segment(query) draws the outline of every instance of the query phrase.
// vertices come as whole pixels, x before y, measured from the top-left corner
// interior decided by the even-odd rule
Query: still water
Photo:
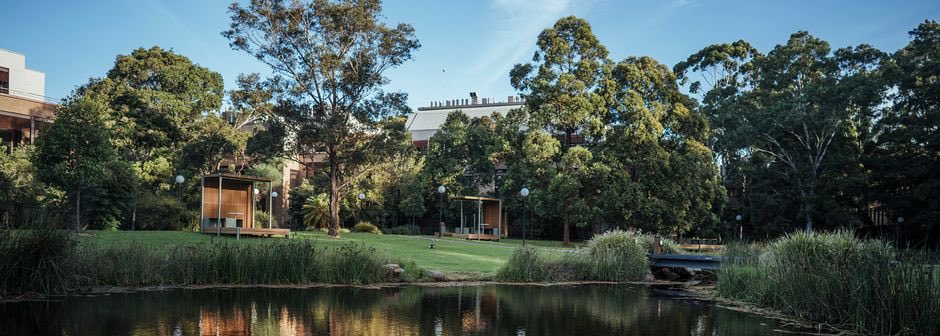
[[[776,321],[707,304],[677,300],[653,295],[644,287],[600,285],[556,286],[527,286],[487,285],[472,287],[410,287],[371,289],[342,287],[295,289],[278,288],[204,289],[184,289],[72,297],[54,301],[0,304],[0,334],[5,335],[766,335],[778,328]]]

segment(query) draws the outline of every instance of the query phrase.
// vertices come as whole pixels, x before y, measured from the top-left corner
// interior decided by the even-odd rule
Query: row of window
[[[9,69],[1,67],[0,68],[0,93],[7,94],[9,94]]]

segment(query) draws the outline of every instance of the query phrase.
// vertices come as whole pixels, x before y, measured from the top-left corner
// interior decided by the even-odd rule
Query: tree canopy
[[[274,75],[268,82],[276,91],[278,105],[267,120],[271,129],[283,133],[286,152],[280,154],[292,158],[315,152],[325,153],[327,166],[324,171],[328,180],[330,215],[330,235],[338,235],[340,220],[340,200],[367,166],[386,154],[390,147],[404,143],[404,122],[386,118],[410,112],[402,109],[404,94],[387,94],[381,89],[389,81],[383,74],[389,69],[399,66],[412,58],[412,52],[420,46],[410,25],[402,23],[391,27],[382,22],[380,0],[337,2],[318,0],[310,2],[254,0],[245,5],[234,3],[230,6],[231,28],[223,33],[234,49],[244,51],[272,68]]]

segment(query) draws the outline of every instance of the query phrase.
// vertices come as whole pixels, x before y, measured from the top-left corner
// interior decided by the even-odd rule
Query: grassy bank
[[[509,260],[496,274],[496,278],[501,281],[524,282],[594,281],[637,281],[643,279],[649,272],[649,265],[642,237],[623,231],[612,231],[595,237],[588,241],[583,248],[574,253],[559,255],[551,255],[530,247],[517,249]]]
[[[78,237],[79,244],[94,244],[100,246],[127,246],[133,244],[139,244],[145,247],[163,247],[205,245],[220,241],[249,245],[291,241],[311,241],[321,247],[337,247],[346,245],[351,242],[374,248],[379,252],[405,260],[413,261],[421,268],[444,272],[467,272],[492,274],[509,259],[514,249],[520,243],[515,240],[504,240],[500,242],[480,242],[449,238],[435,239],[430,236],[418,236],[378,235],[354,232],[342,235],[338,240],[318,231],[302,232],[293,233],[291,239],[275,238],[268,239],[256,238],[243,239],[236,241],[234,237],[221,237],[193,232],[159,231],[90,231]],[[534,245],[547,254],[558,255],[563,253],[555,249],[555,242],[529,240],[529,245]],[[428,248],[431,243],[436,244],[434,249]]]
[[[60,230],[0,231],[0,300],[16,297],[60,294],[92,286],[207,285],[216,284],[303,284],[316,283],[361,284],[389,281],[413,281],[422,276],[423,270],[412,262],[395,257],[369,246],[348,241],[342,244],[325,245],[310,239],[237,241],[222,239],[196,244],[169,244],[143,243],[139,241],[99,243],[87,240],[79,241],[71,234]],[[406,272],[397,277],[391,276],[384,266],[390,263],[401,264]]]
[[[723,267],[718,276],[718,296],[770,307],[806,319],[830,324],[840,328],[867,333],[888,334],[940,334],[940,277],[934,266],[927,264],[925,255],[899,257],[896,249],[886,243],[876,240],[860,240],[847,233],[806,234],[797,233],[775,240],[766,246],[752,245],[733,245],[728,247]]]
[[[293,234],[291,238],[247,238],[221,237],[193,232],[163,231],[88,231],[77,234],[46,230],[5,231],[0,232],[0,298],[24,295],[41,295],[62,293],[85,286],[130,286],[236,284],[371,283],[385,280],[386,271],[381,266],[387,263],[398,263],[406,270],[405,281],[420,277],[424,269],[449,273],[452,278],[488,278],[511,257],[519,241],[477,242],[454,239],[437,239],[427,236],[378,235],[366,233],[348,233],[337,239],[318,232],[301,232]],[[548,257],[566,254],[550,242],[528,241]],[[428,249],[433,242],[435,249]]]

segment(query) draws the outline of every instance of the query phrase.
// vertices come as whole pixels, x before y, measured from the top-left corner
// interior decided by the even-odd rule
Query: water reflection
[[[436,288],[412,287],[376,289],[341,288],[279,289],[175,290],[162,292],[147,292],[90,297],[75,297],[56,302],[32,302],[0,305],[0,334],[21,335],[621,335],[761,335],[769,333],[775,328],[775,321],[706,305],[650,296],[645,288],[622,286],[493,286]]]

